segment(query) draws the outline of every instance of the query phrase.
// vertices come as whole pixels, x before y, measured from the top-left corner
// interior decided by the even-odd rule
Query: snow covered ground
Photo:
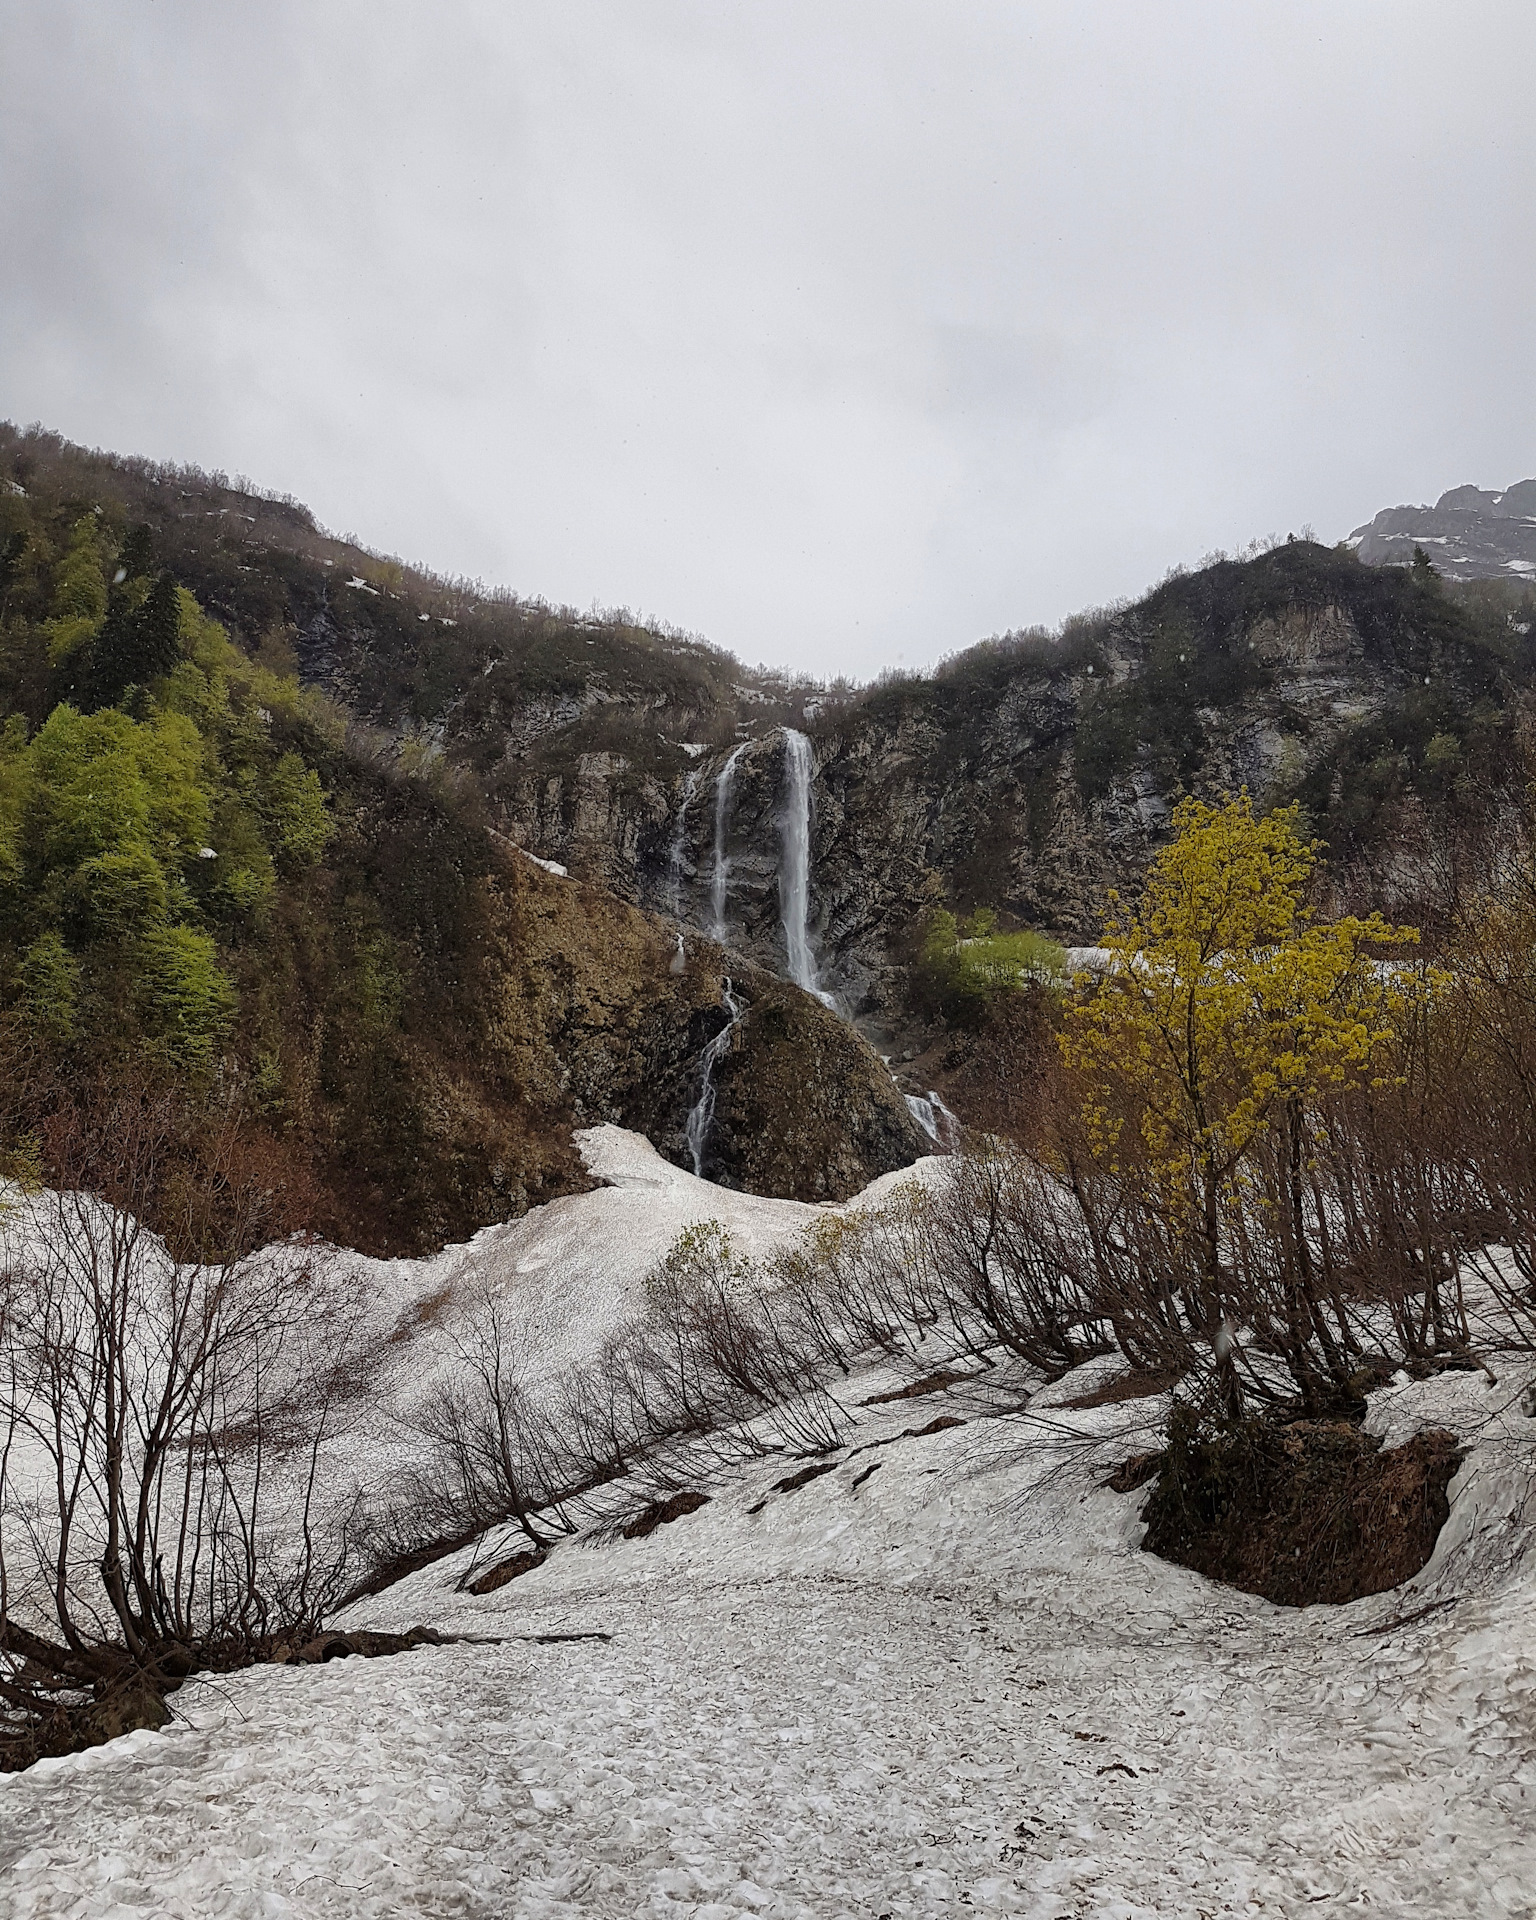
[[[1139,1553],[1138,1496],[1101,1488],[1108,1466],[1151,1443],[1162,1401],[1064,1409],[1111,1364],[1099,1362],[1032,1398],[972,1387],[864,1408],[832,1471],[788,1493],[772,1488],[802,1463],[777,1458],[712,1472],[710,1504],[635,1542],[564,1541],[543,1566],[482,1599],[454,1590],[471,1556],[442,1561],[353,1610],[354,1624],[433,1626],[499,1640],[188,1684],[172,1725],[0,1781],[0,1915],[126,1916],[694,1916],[1145,1916],[1242,1914],[1536,1915],[1536,1599],[1534,1422],[1521,1411],[1522,1379],[1453,1374],[1377,1394],[1370,1423],[1392,1445],[1423,1426],[1452,1425],[1471,1446],[1435,1559],[1406,1589],[1345,1608],[1287,1611]],[[591,1150],[622,1183],[478,1238],[474,1260],[521,1286],[552,1353],[575,1354],[687,1220],[716,1215],[740,1233],[785,1231],[784,1206],[704,1188],[605,1129]],[[435,1263],[390,1263],[410,1352],[429,1363],[439,1316],[411,1317],[473,1266],[468,1248]],[[871,1371],[850,1402],[898,1383]]]
[[[744,1259],[757,1262],[823,1216],[881,1204],[902,1183],[942,1178],[944,1161],[936,1157],[879,1178],[845,1206],[764,1198],[716,1186],[666,1161],[644,1136],[607,1124],[576,1133],[587,1169],[605,1184],[586,1194],[566,1196],[427,1258],[383,1260],[339,1252],[333,1255],[355,1269],[357,1290],[366,1298],[376,1350],[372,1397],[379,1411],[404,1407],[443,1370],[457,1367],[453,1338],[458,1315],[489,1291],[514,1304],[529,1383],[590,1359],[606,1336],[644,1313],[644,1278],[688,1226],[715,1219],[725,1228]],[[375,1434],[357,1451],[364,1476],[384,1441]]]

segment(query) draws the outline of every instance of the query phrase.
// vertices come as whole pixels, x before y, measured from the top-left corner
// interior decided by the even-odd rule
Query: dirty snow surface
[[[698,1467],[710,1503],[638,1540],[563,1540],[544,1565],[481,1599],[457,1590],[465,1573],[516,1549],[510,1537],[437,1563],[354,1609],[350,1623],[402,1628],[421,1621],[482,1640],[306,1669],[269,1668],[182,1689],[174,1724],[0,1781],[0,1914],[91,1917],[296,1916],[847,1916],[1496,1915],[1536,1914],[1536,1561],[1530,1561],[1532,1420],[1521,1411],[1522,1382],[1459,1373],[1378,1393],[1370,1423],[1392,1445],[1424,1426],[1452,1426],[1469,1445],[1436,1556],[1408,1588],[1343,1608],[1284,1611],[1140,1553],[1139,1498],[1101,1487],[1108,1467],[1152,1443],[1163,1401],[1064,1407],[1114,1368],[1102,1361],[1028,1399],[1021,1379],[862,1406],[903,1377],[873,1369],[848,1388],[859,1418],[831,1471],[787,1492],[774,1487],[800,1469],[780,1457]],[[679,1224],[716,1213],[771,1235],[811,1213],[703,1188],[604,1128],[593,1153],[614,1185],[475,1243],[558,1345],[623,1296],[626,1236],[639,1274]],[[400,1300],[432,1295],[463,1251],[441,1266],[398,1276]],[[561,1275],[572,1281],[570,1328],[557,1324]],[[595,1257],[577,1286],[585,1216]]]

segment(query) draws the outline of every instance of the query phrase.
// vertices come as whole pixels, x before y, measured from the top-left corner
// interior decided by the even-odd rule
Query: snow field
[[[1139,1553],[1141,1497],[1102,1489],[1108,1468],[1156,1441],[1165,1399],[1072,1411],[1063,1404],[1116,1370],[1099,1360],[1028,1401],[1021,1376],[870,1408],[859,1403],[899,1379],[872,1368],[846,1389],[860,1416],[832,1471],[791,1494],[771,1491],[798,1461],[698,1462],[712,1502],[637,1542],[562,1541],[544,1566],[483,1599],[455,1591],[460,1577],[516,1548],[512,1534],[438,1563],[353,1608],[347,1624],[441,1629],[502,1639],[306,1669],[266,1668],[181,1689],[172,1726],[0,1780],[0,1914],[3,1920],[441,1915],[527,1920],[573,1915],[925,1920],[935,1916],[1517,1915],[1536,1915],[1536,1561],[1530,1552],[1536,1424],[1519,1412],[1524,1377],[1449,1374],[1374,1395],[1369,1424],[1393,1446],[1425,1426],[1452,1426],[1470,1447],[1435,1558],[1407,1588],[1341,1609],[1282,1610]],[[686,1176],[614,1128],[587,1136],[593,1170],[622,1184],[559,1203],[428,1262],[359,1263],[379,1289],[384,1404],[397,1404],[450,1361],[443,1328],[459,1297],[487,1285],[514,1290],[541,1363],[575,1361],[639,1302],[644,1272],[691,1220],[717,1217],[755,1254],[819,1211],[727,1193]],[[388,1478],[390,1457],[357,1441],[336,1466]],[[592,1518],[644,1491],[620,1485],[594,1496]],[[941,1414],[966,1424],[915,1435]]]
[[[592,1192],[559,1199],[427,1259],[378,1260],[338,1251],[331,1256],[355,1267],[378,1337],[396,1336],[380,1355],[375,1397],[392,1401],[419,1395],[438,1367],[452,1365],[448,1333],[455,1310],[487,1288],[514,1300],[529,1359],[529,1378],[549,1377],[592,1356],[606,1336],[643,1313],[645,1276],[689,1225],[718,1219],[749,1261],[762,1258],[821,1217],[882,1204],[902,1183],[942,1178],[943,1160],[929,1159],[875,1181],[845,1206],[768,1199],[715,1186],[665,1161],[646,1138],[609,1124],[576,1134],[584,1163],[605,1184]]]
[[[1529,1915],[1536,1883],[1536,1645],[1530,1628],[1536,1571],[1508,1555],[1530,1480],[1488,1382],[1464,1374],[1389,1393],[1395,1421],[1446,1419],[1482,1436],[1454,1486],[1453,1525],[1414,1588],[1340,1609],[1280,1610],[1136,1552],[1138,1498],[1098,1490],[1104,1464],[1143,1442],[1154,1402],[1050,1415],[1051,1427],[993,1417],[965,1390],[867,1411],[856,1446],[956,1411],[968,1425],[870,1448],[793,1495],[768,1493],[785,1462],[750,1462],[716,1485],[712,1504],[643,1540],[602,1548],[564,1542],[542,1568],[483,1600],[452,1590],[470,1555],[437,1564],[354,1610],[354,1623],[437,1626],[506,1638],[306,1671],[263,1669],[177,1695],[182,1724],[41,1767],[0,1786],[6,1916],[399,1915],[803,1916],[1344,1914]],[[584,1631],[612,1639],[542,1644],[523,1636]]]

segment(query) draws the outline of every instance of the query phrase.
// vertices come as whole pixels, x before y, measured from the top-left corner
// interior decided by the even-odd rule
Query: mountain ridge
[[[0,470],[57,467],[56,483],[114,485],[124,510],[151,513],[168,562],[256,658],[287,664],[346,709],[350,734],[382,761],[471,789],[499,833],[647,911],[713,931],[719,853],[728,861],[727,944],[770,972],[786,970],[779,882],[787,730],[805,733],[815,761],[810,930],[827,983],[885,1050],[904,1049],[915,1038],[910,969],[922,914],[933,906],[996,908],[1012,924],[1082,943],[1098,935],[1111,891],[1134,889],[1179,797],[1249,789],[1266,803],[1298,800],[1329,849],[1338,890],[1387,891],[1399,910],[1433,918],[1421,881],[1437,845],[1486,831],[1517,760],[1516,738],[1535,669],[1536,588],[1518,576],[1462,581],[1303,540],[1173,573],[1139,600],[1069,619],[1055,635],[1033,630],[984,640],[925,673],[892,673],[863,688],[749,668],[698,638],[447,582],[324,535],[298,504],[237,493],[220,480],[79,453],[53,438],[0,429]],[[727,818],[716,818],[721,769],[739,749]],[[1526,502],[1518,487],[1496,497],[1509,508]]]
[[[1410,565],[1415,547],[1426,551],[1442,577],[1457,581],[1536,578],[1536,479],[1526,479],[1502,490],[1484,490],[1468,483],[1445,491],[1433,506],[1400,506],[1383,510],[1350,534],[1348,544],[1370,565]]]

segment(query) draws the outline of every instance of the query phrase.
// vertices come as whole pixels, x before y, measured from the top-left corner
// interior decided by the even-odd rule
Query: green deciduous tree
[[[171,871],[198,853],[208,831],[209,801],[203,771],[203,744],[195,726],[183,716],[166,712],[145,723],[110,708],[87,716],[65,704],[54,709],[32,744],[27,836],[47,867],[69,867],[132,842],[146,846]]]
[[[1065,978],[1065,957],[1060,947],[1036,932],[998,933],[995,910],[982,908],[961,923],[952,912],[940,908],[929,915],[925,925],[920,965],[920,982],[951,1018],[977,1017],[995,995],[1036,985],[1059,985]]]
[[[80,966],[56,931],[50,930],[34,941],[23,956],[21,970],[23,989],[29,1014],[36,1029],[50,1039],[63,1042],[73,1039],[77,1030],[77,1008]]]
[[[1416,930],[1389,925],[1379,914],[1320,923],[1306,902],[1317,848],[1301,838],[1295,806],[1257,818],[1247,794],[1220,807],[1186,799],[1173,816],[1174,838],[1155,860],[1137,913],[1105,931],[1109,969],[1101,984],[1073,1007],[1061,1041],[1066,1061],[1082,1075],[1090,1138],[1112,1163],[1132,1128],[1139,1179],[1149,1182],[1173,1231],[1192,1246],[1204,1291],[1198,1315],[1213,1333],[1234,1314],[1226,1273],[1231,1225],[1249,1157],[1279,1134],[1290,1173],[1289,1202],[1297,1210],[1298,1242],[1309,1111],[1326,1092],[1369,1080],[1379,1051],[1394,1033],[1423,981],[1375,960],[1380,950],[1414,942]]]
[[[83,515],[74,525],[62,555],[55,568],[48,634],[50,656],[56,664],[67,660],[99,631],[108,609],[108,591],[98,523],[94,515]]]
[[[266,784],[265,814],[275,853],[293,867],[311,866],[320,856],[333,830],[333,822],[318,774],[291,751],[280,756]]]
[[[146,1025],[176,1065],[196,1072],[212,1065],[215,1046],[231,1026],[236,1007],[234,989],[219,965],[213,939],[183,924],[150,930],[140,942],[138,991]]]

